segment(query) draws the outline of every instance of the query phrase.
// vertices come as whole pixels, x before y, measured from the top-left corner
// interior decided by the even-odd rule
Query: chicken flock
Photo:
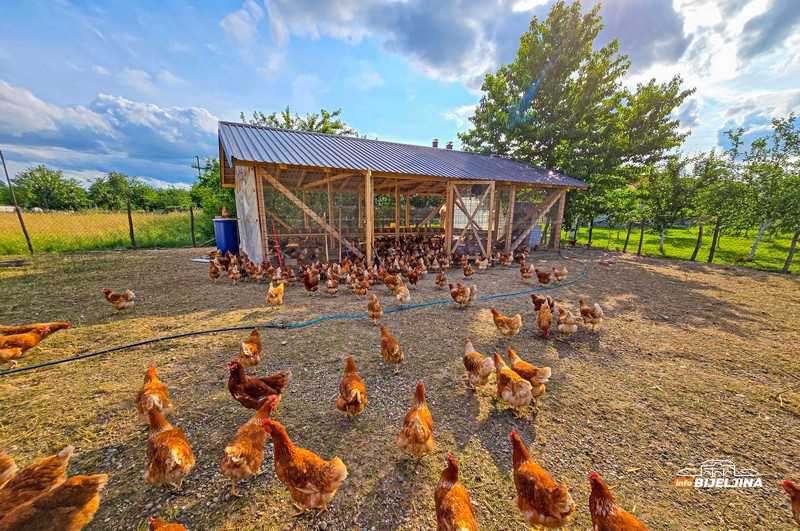
[[[256,283],[270,282],[265,303],[275,310],[282,306],[285,287],[300,282],[309,297],[321,289],[326,296],[336,296],[342,283],[360,299],[368,296],[366,317],[378,325],[385,315],[374,288],[382,283],[400,307],[411,301],[409,286],[415,286],[432,270],[437,271],[435,286],[448,289],[457,308],[464,308],[477,298],[477,284],[466,282],[492,266],[518,264],[523,283],[536,276],[539,285],[561,285],[568,277],[566,266],[545,271],[528,264],[528,249],[516,254],[496,253],[489,257],[480,255],[471,266],[465,256],[443,254],[434,239],[413,238],[398,247],[389,240],[379,241],[377,262],[368,267],[362,260],[346,258],[339,263],[299,262],[297,273],[288,265],[273,267],[268,260],[257,266],[244,256],[211,252],[208,276],[215,284],[224,273],[234,285],[252,278]],[[237,483],[259,475],[267,439],[272,439],[275,475],[288,488],[296,518],[310,511],[324,513],[349,471],[340,457],[327,459],[295,444],[279,420],[278,404],[292,379],[291,369],[262,377],[248,375],[245,368],[258,366],[269,355],[256,327],[241,341],[237,358],[227,363],[230,397],[255,412],[220,450],[220,471],[230,482],[231,495],[238,498]],[[31,529],[78,530],[91,521],[99,505],[99,491],[109,479],[105,474],[67,477],[67,466],[74,449],[70,445],[51,457],[45,457],[18,472],[12,456],[0,453],[0,530]],[[197,462],[186,434],[168,421],[177,415],[166,384],[159,379],[154,365],[149,367],[134,402],[140,419],[149,426],[143,480],[178,490]],[[537,412],[553,370],[537,366],[525,361],[508,345],[505,359],[497,351],[484,357],[467,337],[462,358],[466,380],[473,393],[488,385],[494,373],[496,399],[514,408],[518,416],[530,405]],[[533,459],[521,437],[514,430],[509,435],[517,509],[533,529],[560,528],[568,524],[577,507],[565,482],[559,483]],[[509,317],[491,307],[492,321],[501,337],[509,341],[523,330],[522,314],[533,313],[542,338],[549,339],[554,319],[557,339],[562,340],[578,332],[580,324],[594,333],[606,317],[601,307],[581,299],[574,313],[548,296],[531,293],[532,309]],[[478,524],[467,489],[459,480],[459,463],[449,454],[433,496],[438,530],[478,530]],[[396,439],[396,445],[419,459],[435,450],[434,417],[428,406],[424,381],[419,379]],[[645,530],[636,517],[623,509],[601,477],[593,471],[588,479],[591,490],[588,507],[594,531]],[[54,322],[0,327],[0,361],[15,365],[17,359],[55,331],[71,328],[69,323]],[[334,407],[350,418],[359,416],[368,405],[367,386],[357,370],[355,357],[347,356]],[[405,356],[400,341],[381,323],[379,344],[381,357],[398,373]],[[118,311],[131,309],[136,296],[130,289],[117,293],[104,288],[105,299]],[[782,484],[791,501],[792,517],[800,526],[800,487],[787,480]],[[184,526],[151,517],[150,530],[182,530]],[[455,268],[462,270],[465,282],[449,283],[445,274]]]

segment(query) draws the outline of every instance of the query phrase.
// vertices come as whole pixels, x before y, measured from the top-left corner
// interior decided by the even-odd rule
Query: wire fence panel
[[[64,252],[98,250],[132,249],[127,211],[86,210],[75,212],[45,211],[23,212],[24,221],[31,238],[35,252]],[[131,215],[136,243],[139,248],[192,246],[190,212],[186,211],[152,212],[132,211]],[[0,212],[0,255],[19,255],[28,254],[27,246],[15,212]]]

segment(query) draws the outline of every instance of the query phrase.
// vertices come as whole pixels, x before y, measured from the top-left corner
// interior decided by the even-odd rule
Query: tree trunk
[[[577,217],[575,228],[573,232],[573,239],[577,240],[580,228],[581,228],[580,221],[579,217],[578,219]]]
[[[796,248],[797,247],[798,239],[800,239],[800,229],[794,235],[787,258],[783,267],[782,272],[783,274],[789,273],[789,269],[791,265]]]
[[[662,255],[665,254],[664,249],[664,244],[665,234],[667,229],[666,228],[662,228],[660,234],[659,246],[659,250]]]
[[[704,224],[700,222],[698,230],[698,236],[695,248],[691,257],[689,261],[695,261],[702,244],[703,230]]]
[[[707,262],[712,264],[714,255],[717,248],[719,235],[722,222],[721,216],[718,216],[714,229],[711,247],[708,258]]]
[[[633,224],[634,223],[630,222],[628,224],[626,238],[623,249],[623,253],[627,252],[627,249],[632,230]]]
[[[640,238],[638,246],[637,255],[641,257],[642,251],[643,240],[645,229],[645,221],[641,222],[640,234]]]
[[[760,224],[758,232],[756,238],[749,254],[748,261],[753,261],[759,244],[764,232],[773,222],[766,220]]]
[[[588,228],[589,231],[588,236],[588,243],[590,244],[592,243],[593,223],[593,219],[595,218],[593,218],[589,221]]]

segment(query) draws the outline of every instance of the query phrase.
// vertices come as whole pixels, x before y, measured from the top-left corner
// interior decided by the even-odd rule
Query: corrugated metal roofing
[[[586,188],[586,183],[534,165],[507,158],[460,151],[326,134],[256,126],[229,122],[219,122],[219,138],[223,146],[228,165],[232,166],[232,160],[284,164],[337,169],[381,172],[474,180],[494,180],[527,183],[549,186]]]

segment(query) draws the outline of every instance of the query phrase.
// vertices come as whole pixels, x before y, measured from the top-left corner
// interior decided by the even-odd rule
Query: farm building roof
[[[335,135],[257,126],[221,121],[219,125],[219,138],[222,154],[228,167],[232,167],[235,160],[240,161],[308,167],[363,171],[372,170],[373,174],[393,174],[474,180],[494,180],[530,184],[536,186],[570,188],[588,188],[587,183],[535,165],[503,157],[461,151]]]

